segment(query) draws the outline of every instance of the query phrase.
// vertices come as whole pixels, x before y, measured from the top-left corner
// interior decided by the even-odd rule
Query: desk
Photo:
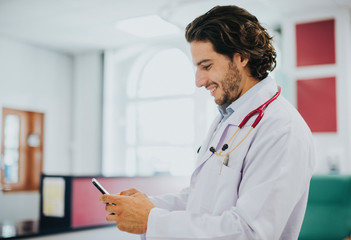
[[[65,189],[64,198],[64,213],[62,217],[48,216],[43,214],[43,191],[41,188],[40,221],[25,221],[19,222],[3,221],[0,225],[0,239],[16,239],[20,238],[33,239],[45,239],[44,235],[49,239],[63,239],[67,240],[72,239],[96,240],[102,237],[106,238],[127,240],[132,239],[140,239],[138,235],[133,235],[119,231],[114,223],[108,223],[105,219],[107,214],[104,205],[97,200],[101,194],[91,183],[91,177],[99,178],[96,176],[83,176],[79,177],[73,176],[49,175],[43,175],[41,179],[48,178],[59,178],[64,180]],[[156,176],[154,177],[99,177],[100,182],[112,193],[116,193],[129,188],[134,187],[150,195],[156,195],[171,192],[179,192],[183,187],[187,186],[189,181],[188,177]],[[41,185],[43,187],[43,181]]]
[[[29,236],[33,235],[38,234],[39,230],[39,222],[37,221],[25,221],[17,222],[5,221],[0,223],[0,239],[7,239],[18,238],[22,236]]]
[[[27,238],[25,239],[31,238],[30,239],[38,237],[48,236],[49,239],[52,239],[52,235],[63,234],[82,232],[85,231],[98,230],[101,232],[116,232],[116,234],[121,233],[114,224],[112,225],[106,225],[90,227],[78,228],[74,229],[70,228],[54,228],[56,229],[44,228],[46,229],[40,227],[40,221],[29,220],[27,221],[13,222],[9,221],[5,221],[0,223],[0,239],[22,239]],[[71,239],[77,239],[76,237]],[[133,237],[129,239],[134,239]],[[66,240],[68,239],[65,237]]]

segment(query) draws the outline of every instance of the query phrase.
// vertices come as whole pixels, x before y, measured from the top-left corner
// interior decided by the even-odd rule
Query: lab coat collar
[[[229,125],[238,126],[247,115],[248,113],[257,108],[270,99],[273,95],[277,93],[278,89],[277,85],[274,79],[269,76],[263,80],[258,84],[262,84],[262,87],[258,90],[256,94],[252,96],[239,106],[235,111],[226,121],[223,125],[225,127]],[[251,126],[255,119],[255,115],[246,123],[244,127]]]

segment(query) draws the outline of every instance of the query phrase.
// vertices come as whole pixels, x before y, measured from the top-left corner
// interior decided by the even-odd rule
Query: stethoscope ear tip
[[[224,144],[222,148],[222,151],[226,151],[224,150],[228,149],[228,144]]]
[[[216,151],[216,150],[213,146],[208,149],[213,153],[217,152]]]

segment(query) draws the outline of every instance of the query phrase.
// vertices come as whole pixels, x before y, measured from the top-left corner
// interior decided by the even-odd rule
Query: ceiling
[[[159,14],[163,18],[177,25],[183,29],[187,23],[216,5],[223,5],[234,4],[245,8],[258,17],[261,22],[268,26],[277,26],[284,16],[304,10],[312,10],[318,7],[346,7],[351,9],[351,0],[127,0],[4,0],[0,0],[0,36],[15,39],[37,45],[70,53],[117,48],[128,44],[140,42],[145,40],[117,30],[114,26],[118,20],[155,14]]]

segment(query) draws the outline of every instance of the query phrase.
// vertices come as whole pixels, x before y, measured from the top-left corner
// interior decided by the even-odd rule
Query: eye
[[[205,70],[209,70],[211,68],[212,64],[207,64],[209,65],[204,65],[201,67]]]

